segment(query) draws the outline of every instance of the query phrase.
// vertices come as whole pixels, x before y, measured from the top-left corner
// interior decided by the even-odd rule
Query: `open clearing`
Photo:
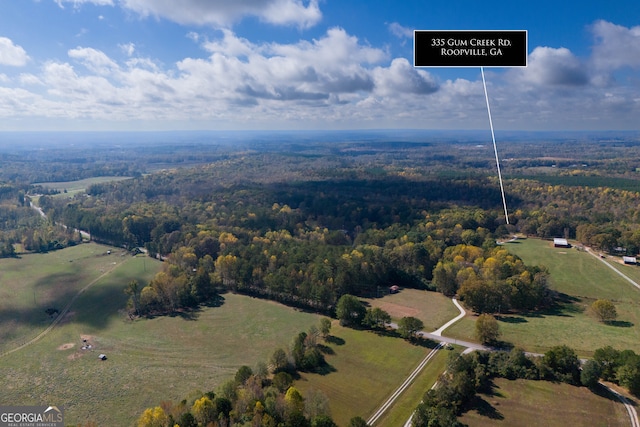
[[[39,185],[43,187],[50,188],[61,192],[57,197],[71,197],[76,194],[84,192],[90,185],[94,184],[131,179],[131,177],[113,176],[105,176],[101,177],[93,177],[74,181],[58,182],[48,182],[36,183],[33,185]],[[65,189],[67,193],[64,193]]]
[[[131,321],[120,311],[128,299],[122,290],[132,278],[146,284],[162,264],[149,258],[101,254],[107,247],[91,244],[84,245],[42,255],[0,261],[3,298],[0,313],[2,331],[6,336],[11,328],[5,326],[5,320],[16,314],[21,315],[11,324],[28,337],[13,333],[9,343],[1,340],[4,351],[15,347],[42,331],[51,321],[46,313],[33,321],[29,315],[43,311],[51,303],[61,305],[86,284],[101,275],[101,268],[115,265],[115,269],[80,295],[71,308],[71,316],[34,344],[0,358],[0,376],[5,380],[0,392],[0,400],[3,404],[38,405],[47,404],[64,406],[66,423],[94,421],[101,426],[131,426],[145,408],[158,405],[163,400],[180,401],[196,388],[205,391],[214,389],[223,381],[233,376],[238,367],[266,360],[276,347],[288,345],[294,334],[318,322],[319,316],[302,312],[271,302],[230,294],[224,296],[225,300],[221,307],[206,308],[188,315]],[[11,292],[18,293],[13,305],[5,304],[5,299]],[[33,291],[37,292],[38,307],[33,312]],[[84,338],[92,345],[91,349],[81,350]],[[101,362],[97,356],[102,352],[109,358]],[[25,283],[26,291],[20,294],[20,283]]]
[[[360,416],[366,419],[390,396],[415,368],[431,349],[427,347],[416,346],[396,337],[382,336],[370,331],[360,331],[342,327],[335,320],[330,334],[334,337],[327,345],[335,352],[326,356],[327,361],[335,371],[324,375],[304,373],[294,384],[303,394],[310,389],[319,390],[328,396],[332,415],[336,423],[345,427],[353,416]],[[425,369],[417,381],[428,384],[441,373],[446,355],[444,349]],[[406,414],[407,420],[417,402]],[[398,402],[402,402],[403,394]],[[404,410],[401,417],[405,415]]]
[[[450,320],[457,316],[459,312],[451,300],[440,293],[413,289],[402,289],[399,293],[386,295],[382,298],[364,299],[373,307],[379,307],[389,313],[394,323],[406,316],[416,317],[424,322],[426,332],[435,330]]]
[[[615,397],[605,394],[599,395],[584,387],[575,387],[567,384],[538,381],[517,380],[513,381],[500,378],[494,381],[496,387],[491,395],[479,394],[474,408],[458,419],[470,427],[491,425],[512,427],[537,425],[553,427],[576,426],[629,426],[629,418],[624,407]]]
[[[619,349],[630,349],[640,353],[640,291],[608,268],[599,260],[587,253],[576,249],[554,249],[551,242],[535,239],[526,239],[506,244],[505,248],[519,256],[528,264],[544,264],[550,271],[550,287],[564,295],[564,301],[555,308],[540,312],[499,316],[502,339],[533,352],[544,353],[553,346],[565,344],[573,348],[583,357],[590,357],[595,349],[609,345]],[[590,310],[590,305],[598,298],[611,299],[616,306],[618,313],[617,321],[607,324],[600,323]],[[446,335],[465,340],[474,340],[474,316],[467,316],[446,331]]]

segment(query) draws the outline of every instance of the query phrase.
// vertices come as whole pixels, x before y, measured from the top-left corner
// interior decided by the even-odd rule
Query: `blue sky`
[[[485,69],[495,129],[514,130],[619,130],[640,129],[640,2],[628,0],[609,2],[539,1],[533,2],[491,1],[263,0],[0,0],[0,130],[362,129],[374,128],[485,129],[488,122],[480,69],[413,68],[413,29],[528,29],[528,68]]]

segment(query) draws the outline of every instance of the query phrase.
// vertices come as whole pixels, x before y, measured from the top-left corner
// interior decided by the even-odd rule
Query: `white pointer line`
[[[509,220],[506,201],[502,178],[499,160],[495,138],[491,112],[490,108],[485,79],[483,67],[481,65],[481,72],[486,102],[489,119],[490,126],[492,139],[494,150],[497,169],[501,192],[504,209],[505,216],[506,220],[506,224],[509,224]]]

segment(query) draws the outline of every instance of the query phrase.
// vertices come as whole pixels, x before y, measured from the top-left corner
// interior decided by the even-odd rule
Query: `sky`
[[[0,0],[0,131],[91,130],[223,130],[434,129],[484,129],[490,126],[480,68],[426,68],[413,66],[413,30],[528,30],[528,67],[524,68],[485,68],[486,86],[495,130],[640,130],[640,1],[618,0],[610,2],[554,1],[309,0]]]

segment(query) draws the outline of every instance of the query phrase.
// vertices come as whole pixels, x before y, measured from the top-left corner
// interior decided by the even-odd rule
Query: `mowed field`
[[[536,239],[524,239],[504,245],[509,251],[518,255],[528,264],[538,264],[546,266],[550,272],[550,287],[563,294],[564,301],[555,308],[541,312],[499,316],[502,339],[533,352],[543,353],[554,346],[565,344],[573,348],[583,357],[590,357],[595,349],[609,345],[619,349],[630,349],[640,353],[640,291],[605,265],[597,258],[586,252],[573,248],[554,248],[552,242]],[[616,306],[618,314],[617,321],[607,324],[600,323],[590,309],[590,305],[598,298],[604,298],[612,300]],[[474,316],[468,316],[447,330],[446,334],[460,339],[474,340]],[[633,277],[638,277],[637,267],[616,264],[617,268]]]
[[[476,406],[458,419],[469,427],[494,426],[525,427],[533,425],[542,425],[550,427],[581,426],[600,426],[605,427],[628,426],[630,422],[625,408],[617,399],[606,394],[599,395],[584,387],[577,387],[566,384],[543,381],[511,380],[500,378],[494,381],[496,386],[492,395],[479,394],[476,401]]]
[[[333,339],[327,343],[334,353],[326,356],[326,360],[331,367],[331,372],[325,374],[305,373],[294,384],[303,394],[310,390],[320,390],[329,398],[332,417],[339,426],[346,426],[351,418],[357,416],[367,419],[387,400],[431,350],[430,347],[414,345],[398,337],[382,336],[370,331],[361,331],[339,326],[338,322],[334,321],[331,332]],[[447,350],[440,350],[438,356],[428,364],[422,376],[416,380],[421,390],[413,390],[420,398],[411,395],[407,407],[395,416],[402,419],[401,424],[381,423],[377,425],[402,425],[409,417],[419,402],[424,391],[428,390],[443,370],[446,359]],[[408,396],[402,395],[399,402]]]
[[[57,190],[61,192],[57,197],[71,197],[86,190],[90,185],[95,184],[114,181],[120,181],[130,179],[132,177],[112,176],[106,176],[102,177],[93,177],[75,181],[57,182],[45,182],[33,184]],[[67,193],[63,193],[66,189]]]
[[[364,299],[371,307],[379,307],[389,313],[393,321],[397,322],[403,317],[411,316],[422,320],[424,324],[424,330],[429,331],[435,330],[457,316],[460,313],[451,300],[440,293],[413,289],[402,289],[399,293],[386,295],[382,298]]]
[[[277,346],[286,347],[296,333],[318,323],[319,317],[270,302],[231,294],[224,295],[224,303],[219,307],[204,308],[190,316],[161,317],[131,321],[123,312],[127,297],[122,290],[132,278],[145,284],[160,267],[160,263],[149,258],[105,254],[108,247],[92,244],[83,245],[39,256],[25,256],[21,259],[0,260],[1,286],[4,293],[0,312],[4,336],[11,335],[10,343],[2,339],[3,353],[18,346],[29,338],[38,335],[52,320],[38,314],[50,305],[62,306],[90,282],[105,275],[78,296],[64,321],[36,342],[0,358],[0,377],[4,378],[0,392],[0,403],[19,405],[57,405],[65,407],[65,421],[69,424],[92,421],[101,426],[131,426],[145,408],[159,405],[162,400],[180,401],[194,390],[209,391],[233,375],[241,365],[255,366],[258,361],[266,361]],[[16,313],[22,316],[12,323],[21,333],[9,334],[4,322]],[[93,346],[90,350],[82,350],[83,339]],[[33,311],[33,289],[37,289],[36,301],[38,305]],[[7,304],[5,299],[15,293],[14,304]],[[105,353],[109,359],[100,362],[97,355]]]

